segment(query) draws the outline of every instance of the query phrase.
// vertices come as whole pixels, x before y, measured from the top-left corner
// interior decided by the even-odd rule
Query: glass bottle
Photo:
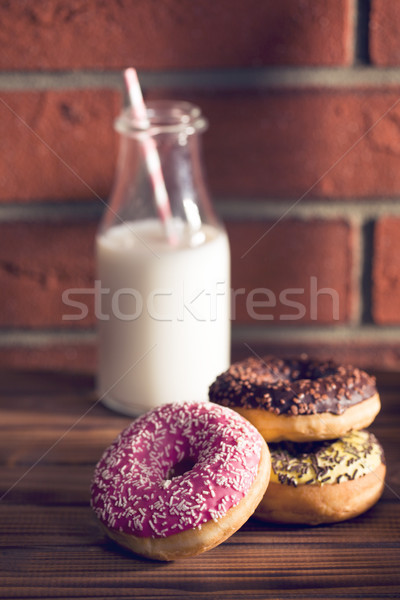
[[[98,391],[103,402],[109,407],[125,414],[138,415],[163,403],[207,400],[209,386],[217,375],[228,368],[230,361],[230,255],[226,232],[215,215],[204,178],[200,144],[201,133],[206,129],[207,123],[199,108],[189,103],[160,101],[149,103],[147,107],[148,121],[144,124],[135,120],[129,107],[116,119],[116,129],[120,135],[120,148],[115,181],[108,208],[103,218],[96,240],[98,283],[97,312],[99,335]],[[150,139],[157,151],[171,214],[167,224],[161,219],[151,173],[146,155]]]

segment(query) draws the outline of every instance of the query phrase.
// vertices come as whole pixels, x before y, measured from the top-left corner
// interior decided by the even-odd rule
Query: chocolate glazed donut
[[[380,409],[380,401],[374,377],[359,369],[348,365],[339,365],[331,361],[317,361],[304,356],[298,359],[283,359],[267,356],[263,358],[251,357],[241,362],[234,364],[217,378],[210,388],[209,395],[211,401],[234,409],[256,426],[267,442],[277,442],[282,440],[301,441],[311,441],[337,438],[352,430],[358,430],[368,426],[374,419]]]

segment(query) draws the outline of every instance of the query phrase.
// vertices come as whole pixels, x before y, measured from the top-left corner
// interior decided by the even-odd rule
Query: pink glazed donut
[[[266,491],[270,474],[270,457],[267,445],[255,427],[231,409],[206,402],[196,403],[188,402],[181,404],[166,404],[140,417],[125,429],[105,452],[96,467],[91,490],[91,505],[107,533],[114,541],[140,555],[157,560],[171,560],[199,554],[221,543],[241,527],[254,511]]]

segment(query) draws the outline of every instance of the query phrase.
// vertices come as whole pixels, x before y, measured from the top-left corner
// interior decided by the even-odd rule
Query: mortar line
[[[323,198],[311,200],[305,200],[294,207],[291,211],[291,218],[310,220],[315,219],[349,219],[353,217],[363,220],[373,220],[388,215],[400,217],[400,201],[396,198],[383,200],[379,198],[356,201]],[[45,221],[65,219],[73,220],[82,218],[97,220],[101,217],[104,207],[91,200],[70,200],[72,201],[24,202],[6,202],[0,203],[0,222],[17,221]],[[216,210],[221,218],[230,221],[244,220],[248,221],[264,219],[277,219],[288,207],[293,205],[293,200],[283,199],[249,199],[244,197],[240,199],[223,199],[215,198]]]
[[[97,337],[95,329],[73,330],[47,329],[30,330],[26,329],[0,329],[0,347],[13,347],[15,346],[38,347],[55,343],[58,344],[81,343],[91,343],[96,341]]]
[[[350,309],[349,313],[350,323],[357,325],[361,325],[364,312],[364,301],[362,285],[363,277],[363,237],[362,233],[363,229],[363,220],[354,215],[349,221],[351,228],[349,239],[351,246],[349,250],[352,261],[350,269],[349,284],[349,295]]]
[[[379,343],[392,343],[399,344],[400,336],[400,325],[386,326],[376,326],[371,324],[365,325],[342,325],[338,326],[322,325],[309,325],[307,324],[289,327],[279,325],[279,321],[274,322],[268,321],[268,326],[262,327],[255,325],[237,325],[233,327],[232,334],[232,342],[241,342],[244,340],[263,343],[264,342],[284,343],[299,342],[321,342],[325,343],[348,342],[354,341],[358,342]]]
[[[357,236],[357,244],[353,243],[353,254],[358,266],[357,273],[354,268],[351,277],[352,287],[351,298],[356,297],[355,304],[353,317],[357,319],[358,323],[362,324],[366,308],[368,304],[368,300],[364,293],[364,286],[365,258],[364,254],[365,248],[364,230],[365,220],[358,223]]]
[[[354,49],[355,65],[370,65],[369,46],[369,32],[370,6],[370,0],[354,0],[355,6],[355,13],[356,17],[354,25]]]
[[[221,217],[228,220],[245,220],[276,219],[290,207],[294,206],[290,212],[292,218],[309,219],[321,218],[326,219],[337,219],[344,218],[349,220],[353,218],[364,219],[376,219],[386,215],[400,216],[400,202],[397,198],[382,200],[378,198],[358,201],[322,198],[313,200],[305,200],[293,206],[293,200],[269,200],[265,201],[259,200],[225,200],[217,203],[217,208]]]
[[[104,207],[97,202],[76,200],[69,202],[62,201],[46,202],[31,202],[27,203],[21,202],[0,204],[0,222],[29,221],[41,222],[45,221],[72,220],[78,220],[82,219],[93,220],[98,220],[103,213]]]
[[[358,56],[359,34],[359,25],[360,11],[359,0],[351,0],[350,6],[351,14],[350,18],[351,28],[349,27],[351,33],[350,34],[352,37],[351,49],[352,53],[352,66],[357,67],[359,63]]]
[[[362,276],[360,288],[363,298],[363,311],[361,317],[362,321],[367,324],[372,324],[372,272],[373,250],[373,228],[376,223],[372,220],[365,220],[362,229],[362,242],[363,246],[362,251]]]
[[[365,86],[400,85],[400,69],[396,67],[376,68],[370,65],[359,64],[347,66],[303,66],[299,67],[287,66],[277,66],[180,70],[165,70],[157,72],[145,70],[138,70],[143,87],[155,89],[172,88],[176,90],[189,88],[193,90],[202,91],[209,89],[217,90],[256,89],[309,87],[350,88]],[[79,71],[37,72],[33,71],[4,72],[0,73],[0,91],[28,90],[110,88],[123,92],[122,71],[83,70]]]
[[[302,342],[306,341],[315,342],[345,342],[357,340],[357,342],[400,343],[400,325],[377,326],[370,324],[312,325],[314,324],[280,325],[280,321],[270,322],[261,321],[253,324],[233,324],[232,333],[233,342],[240,342],[244,340],[258,342]],[[96,343],[97,337],[95,329],[75,330],[45,329],[38,330],[18,329],[12,330],[0,329],[0,348],[23,347],[39,348],[46,345],[56,345]]]

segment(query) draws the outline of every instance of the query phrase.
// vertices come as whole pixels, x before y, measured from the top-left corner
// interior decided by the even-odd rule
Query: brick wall
[[[126,0],[122,2],[68,0],[0,2],[0,343],[0,367],[29,367],[94,370],[96,358],[93,313],[81,322],[63,322],[62,292],[66,287],[91,286],[94,278],[93,242],[96,228],[112,183],[118,141],[111,124],[122,103],[122,67],[137,66],[147,96],[186,99],[199,103],[211,124],[204,140],[205,159],[211,191],[218,211],[227,226],[232,245],[234,289],[269,288],[277,301],[260,321],[250,316],[243,297],[237,297],[233,327],[236,357],[249,354],[249,349],[286,353],[306,351],[379,368],[399,368],[400,357],[400,6],[393,0],[269,0]],[[296,308],[279,301],[286,289],[303,290],[304,315],[295,320]],[[331,296],[323,290],[334,289],[340,301],[336,315]]]

